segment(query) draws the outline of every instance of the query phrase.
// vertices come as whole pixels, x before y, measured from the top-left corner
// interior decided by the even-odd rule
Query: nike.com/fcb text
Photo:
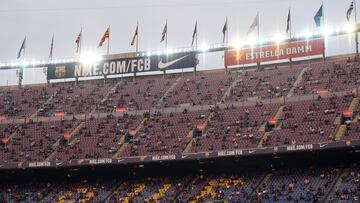
[[[90,65],[82,64],[76,64],[75,67],[75,77],[84,77],[93,76],[106,75],[121,74],[126,73],[139,72],[150,71],[151,64],[150,66],[151,61],[150,58],[138,58],[140,59],[124,60],[112,61],[101,63],[103,64],[94,64]]]

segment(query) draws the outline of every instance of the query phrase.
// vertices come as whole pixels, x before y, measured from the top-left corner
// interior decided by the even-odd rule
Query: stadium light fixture
[[[257,42],[261,45],[265,43],[265,39],[263,38],[259,38],[259,42]]]
[[[235,39],[232,45],[234,47],[237,49],[241,49],[243,46],[243,44],[241,40],[239,39]]]
[[[93,52],[86,52],[82,54],[79,59],[80,63],[88,65],[91,65],[97,63],[97,62],[102,60],[102,57],[99,55]]]
[[[307,39],[308,39],[312,37],[313,35],[313,33],[309,31],[307,31],[302,35]]]
[[[250,37],[248,40],[248,44],[252,47],[253,47],[257,44],[257,40],[253,37]]]
[[[327,37],[333,34],[333,30],[328,26],[325,26],[322,30],[322,35],[325,37]]]
[[[161,49],[160,51],[159,49],[156,53],[157,55],[161,55],[162,53]]]
[[[336,27],[335,29],[335,33],[340,33],[341,31],[340,27]]]
[[[274,37],[274,41],[278,44],[284,41],[286,38],[285,36],[279,33],[277,33]]]
[[[204,52],[208,51],[210,47],[208,47],[210,46],[205,43],[203,43],[200,48],[201,51]]]
[[[347,33],[351,33],[355,31],[355,25],[352,23],[347,23],[345,27],[345,29]]]
[[[33,60],[31,63],[32,66],[35,66],[39,63],[37,61]]]
[[[267,37],[266,36],[263,40],[263,43],[267,43],[271,41],[271,39]]]
[[[21,63],[20,61],[20,66],[23,67],[25,67],[29,65],[29,62],[27,61],[22,61]],[[15,62],[13,66],[16,66],[16,64]]]

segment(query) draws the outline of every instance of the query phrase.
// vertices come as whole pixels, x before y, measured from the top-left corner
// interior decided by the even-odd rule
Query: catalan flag
[[[110,27],[108,28],[107,29],[104,33],[101,39],[100,40],[98,47],[102,47],[103,43],[110,37]]]

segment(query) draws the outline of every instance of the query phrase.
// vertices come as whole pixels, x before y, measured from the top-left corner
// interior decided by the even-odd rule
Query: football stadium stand
[[[161,76],[139,76],[135,78],[121,78],[52,83],[19,87],[4,87],[0,89],[0,170],[73,167],[82,166],[158,163],[180,160],[203,160],[222,157],[237,157],[267,154],[274,155],[300,151],[319,151],[329,149],[354,149],[360,146],[360,110],[358,90],[360,83],[360,62],[346,56],[330,59],[325,62],[311,60],[294,63],[290,66],[286,64],[268,65],[261,68],[231,69],[227,74],[222,71],[206,71],[194,73],[180,73]],[[244,171],[229,171],[205,174],[201,172],[179,176],[149,176],[132,179],[119,176],[112,179],[83,178],[79,180],[43,181],[21,184],[16,182],[0,183],[0,202],[201,202],[357,202],[360,194],[360,173],[358,164],[354,163],[350,166],[325,167],[321,166],[303,168]]]

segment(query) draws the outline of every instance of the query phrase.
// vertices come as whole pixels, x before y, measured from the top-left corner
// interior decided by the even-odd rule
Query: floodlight
[[[243,46],[243,44],[241,40],[239,39],[235,39],[232,45],[234,47],[237,49],[241,49]]]
[[[274,37],[274,41],[278,44],[284,41],[286,38],[285,36],[279,33],[277,33]]]
[[[345,27],[346,32],[351,33],[355,31],[355,25],[352,23],[347,23],[347,25]]]
[[[79,59],[80,63],[88,65],[91,65],[96,63],[101,60],[102,60],[102,57],[99,55],[93,52],[86,52],[82,54],[81,55]]]
[[[209,50],[210,47],[208,47],[210,46],[205,43],[203,43],[200,48],[200,50],[203,52],[207,52],[205,51]]]

